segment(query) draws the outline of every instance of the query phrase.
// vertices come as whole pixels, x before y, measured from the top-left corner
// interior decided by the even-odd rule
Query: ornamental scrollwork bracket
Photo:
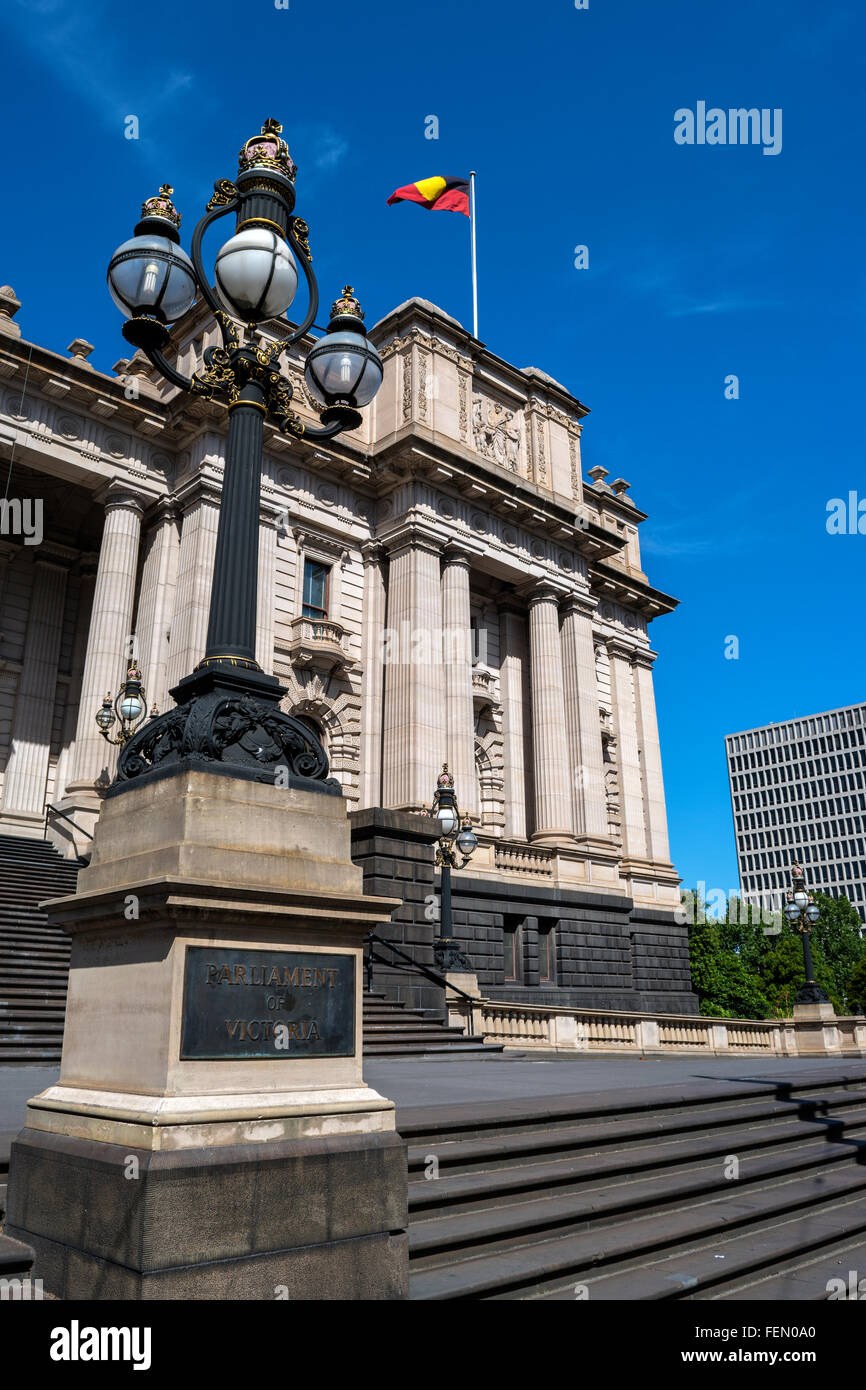
[[[218,207],[227,205],[239,196],[238,190],[234,183],[227,179],[217,179],[214,184],[214,192],[206,206],[206,211],[211,211]]]
[[[307,222],[300,217],[294,216],[291,220],[291,226],[295,239],[300,247],[308,262],[312,262],[312,257],[309,244],[309,228]]]

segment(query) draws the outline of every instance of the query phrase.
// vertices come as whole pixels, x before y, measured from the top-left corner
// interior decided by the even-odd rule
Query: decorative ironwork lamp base
[[[145,780],[160,778],[187,767],[233,777],[342,795],[340,784],[328,775],[328,758],[314,733],[300,721],[278,708],[286,691],[277,679],[245,665],[212,664],[183,679],[171,692],[177,707],[150,720],[131,737],[120,754],[116,779],[107,795],[111,796]]]

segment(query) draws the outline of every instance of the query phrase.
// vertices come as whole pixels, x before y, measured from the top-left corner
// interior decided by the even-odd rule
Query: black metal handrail
[[[93,835],[80,825],[68,814],[52,804],[46,804],[44,823],[44,832],[47,839],[47,834],[49,813],[61,818],[67,821],[81,834],[92,841],[94,839]],[[89,864],[89,856],[77,855],[77,859],[80,864],[85,865]]]
[[[471,1006],[478,1000],[452,983],[440,973],[416,960],[392,942],[379,936],[374,932],[370,932],[365,939],[369,947],[366,964],[368,993],[372,992],[373,978],[372,964],[375,958],[380,964],[392,966],[395,964],[372,951],[374,942],[386,948],[406,962],[411,972],[420,974],[467,1000]],[[470,1036],[474,1036],[472,1007],[468,1012],[468,1028]]]

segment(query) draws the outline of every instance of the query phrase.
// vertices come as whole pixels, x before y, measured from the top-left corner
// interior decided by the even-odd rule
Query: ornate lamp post
[[[438,969],[472,971],[472,964],[454,941],[451,899],[451,868],[465,868],[478,844],[469,817],[461,817],[457,803],[453,777],[445,763],[439,776],[430,815],[438,821],[440,834],[437,844],[435,863],[441,870],[441,910],[440,935],[434,944],[434,956]],[[455,849],[462,855],[462,863],[458,865]]]
[[[327,332],[309,351],[303,372],[311,394],[321,406],[321,428],[306,426],[291,408],[293,389],[278,367],[280,356],[309,331],[318,310],[318,286],[312,270],[307,224],[294,214],[296,169],[277,121],[270,118],[242,148],[235,182],[221,178],[193,234],[189,257],[179,246],[179,219],[169,184],[145,202],[133,237],[117,249],[108,268],[109,293],[127,318],[122,331],[169,382],[193,394],[228,403],[229,427],[205,656],[193,672],[172,691],[178,707],[158,717],[127,739],[118,762],[119,783],[182,762],[257,780],[273,780],[278,767],[288,766],[291,775],[323,781],[328,760],[312,731],[277,708],[285,689],[254,660],[260,484],[264,420],[299,439],[329,439],[362,423],[359,408],[371,402],[382,381],[382,360],[364,332],[363,312],[349,285],[334,303]],[[204,350],[205,371],[187,378],[162,355],[169,340],[169,324],[186,312],[198,294],[209,304],[220,330],[223,345]],[[276,342],[263,346],[256,338],[257,324],[282,316],[294,301],[300,264],[308,289],[308,307],[301,323]],[[213,222],[234,213],[236,230],[216,255],[212,278],[202,261],[202,237]]]
[[[146,695],[142,683],[141,672],[135,662],[129,664],[125,682],[113,701],[109,690],[94,718],[106,742],[123,747],[133,735],[146,716]],[[110,732],[118,720],[119,727],[116,737]],[[158,712],[155,705],[151,712],[151,718],[156,717]]]
[[[784,910],[789,922],[799,930],[802,940],[804,962],[805,982],[795,997],[795,1004],[830,1004],[827,994],[815,981],[810,942],[812,928],[819,918],[820,911],[811,894],[806,890],[804,871],[796,860],[791,866],[792,888],[788,895]]]

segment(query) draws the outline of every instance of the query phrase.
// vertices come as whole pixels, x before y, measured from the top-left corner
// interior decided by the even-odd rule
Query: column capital
[[[604,640],[609,656],[632,663],[635,648],[628,643],[616,637],[609,637]]]
[[[450,541],[445,544],[442,554],[443,566],[448,568],[457,567],[464,568],[468,571],[471,567],[472,557],[468,551],[457,543]]]
[[[181,515],[185,515],[197,505],[204,502],[218,509],[221,502],[221,486],[213,479],[199,473],[180,486],[171,499],[173,505],[180,510]]]
[[[181,510],[177,499],[174,495],[159,497],[154,509],[155,519],[159,522],[175,522],[181,519]]]
[[[365,567],[380,565],[388,561],[388,552],[381,542],[375,539],[369,539],[361,544],[360,548]]]
[[[543,603],[558,606],[564,593],[553,581],[546,579],[541,579],[527,594],[527,600],[530,610]]]
[[[99,557],[97,552],[81,552],[78,556],[76,568],[75,572],[80,579],[87,580],[95,580],[98,569],[98,563]]]
[[[596,614],[598,602],[591,594],[572,592],[565,596],[561,604],[563,615],[569,615],[575,613],[591,620]]]
[[[657,653],[648,649],[640,648],[632,649],[631,657],[633,665],[651,670],[657,658]]]
[[[141,516],[154,499],[120,478],[115,478],[97,495],[96,500],[103,504],[106,514],[112,511],[121,509],[135,512]]]
[[[423,551],[441,557],[443,548],[443,541],[434,531],[423,526],[416,522],[411,522],[397,533],[382,539],[383,545],[392,559],[409,551]]]

